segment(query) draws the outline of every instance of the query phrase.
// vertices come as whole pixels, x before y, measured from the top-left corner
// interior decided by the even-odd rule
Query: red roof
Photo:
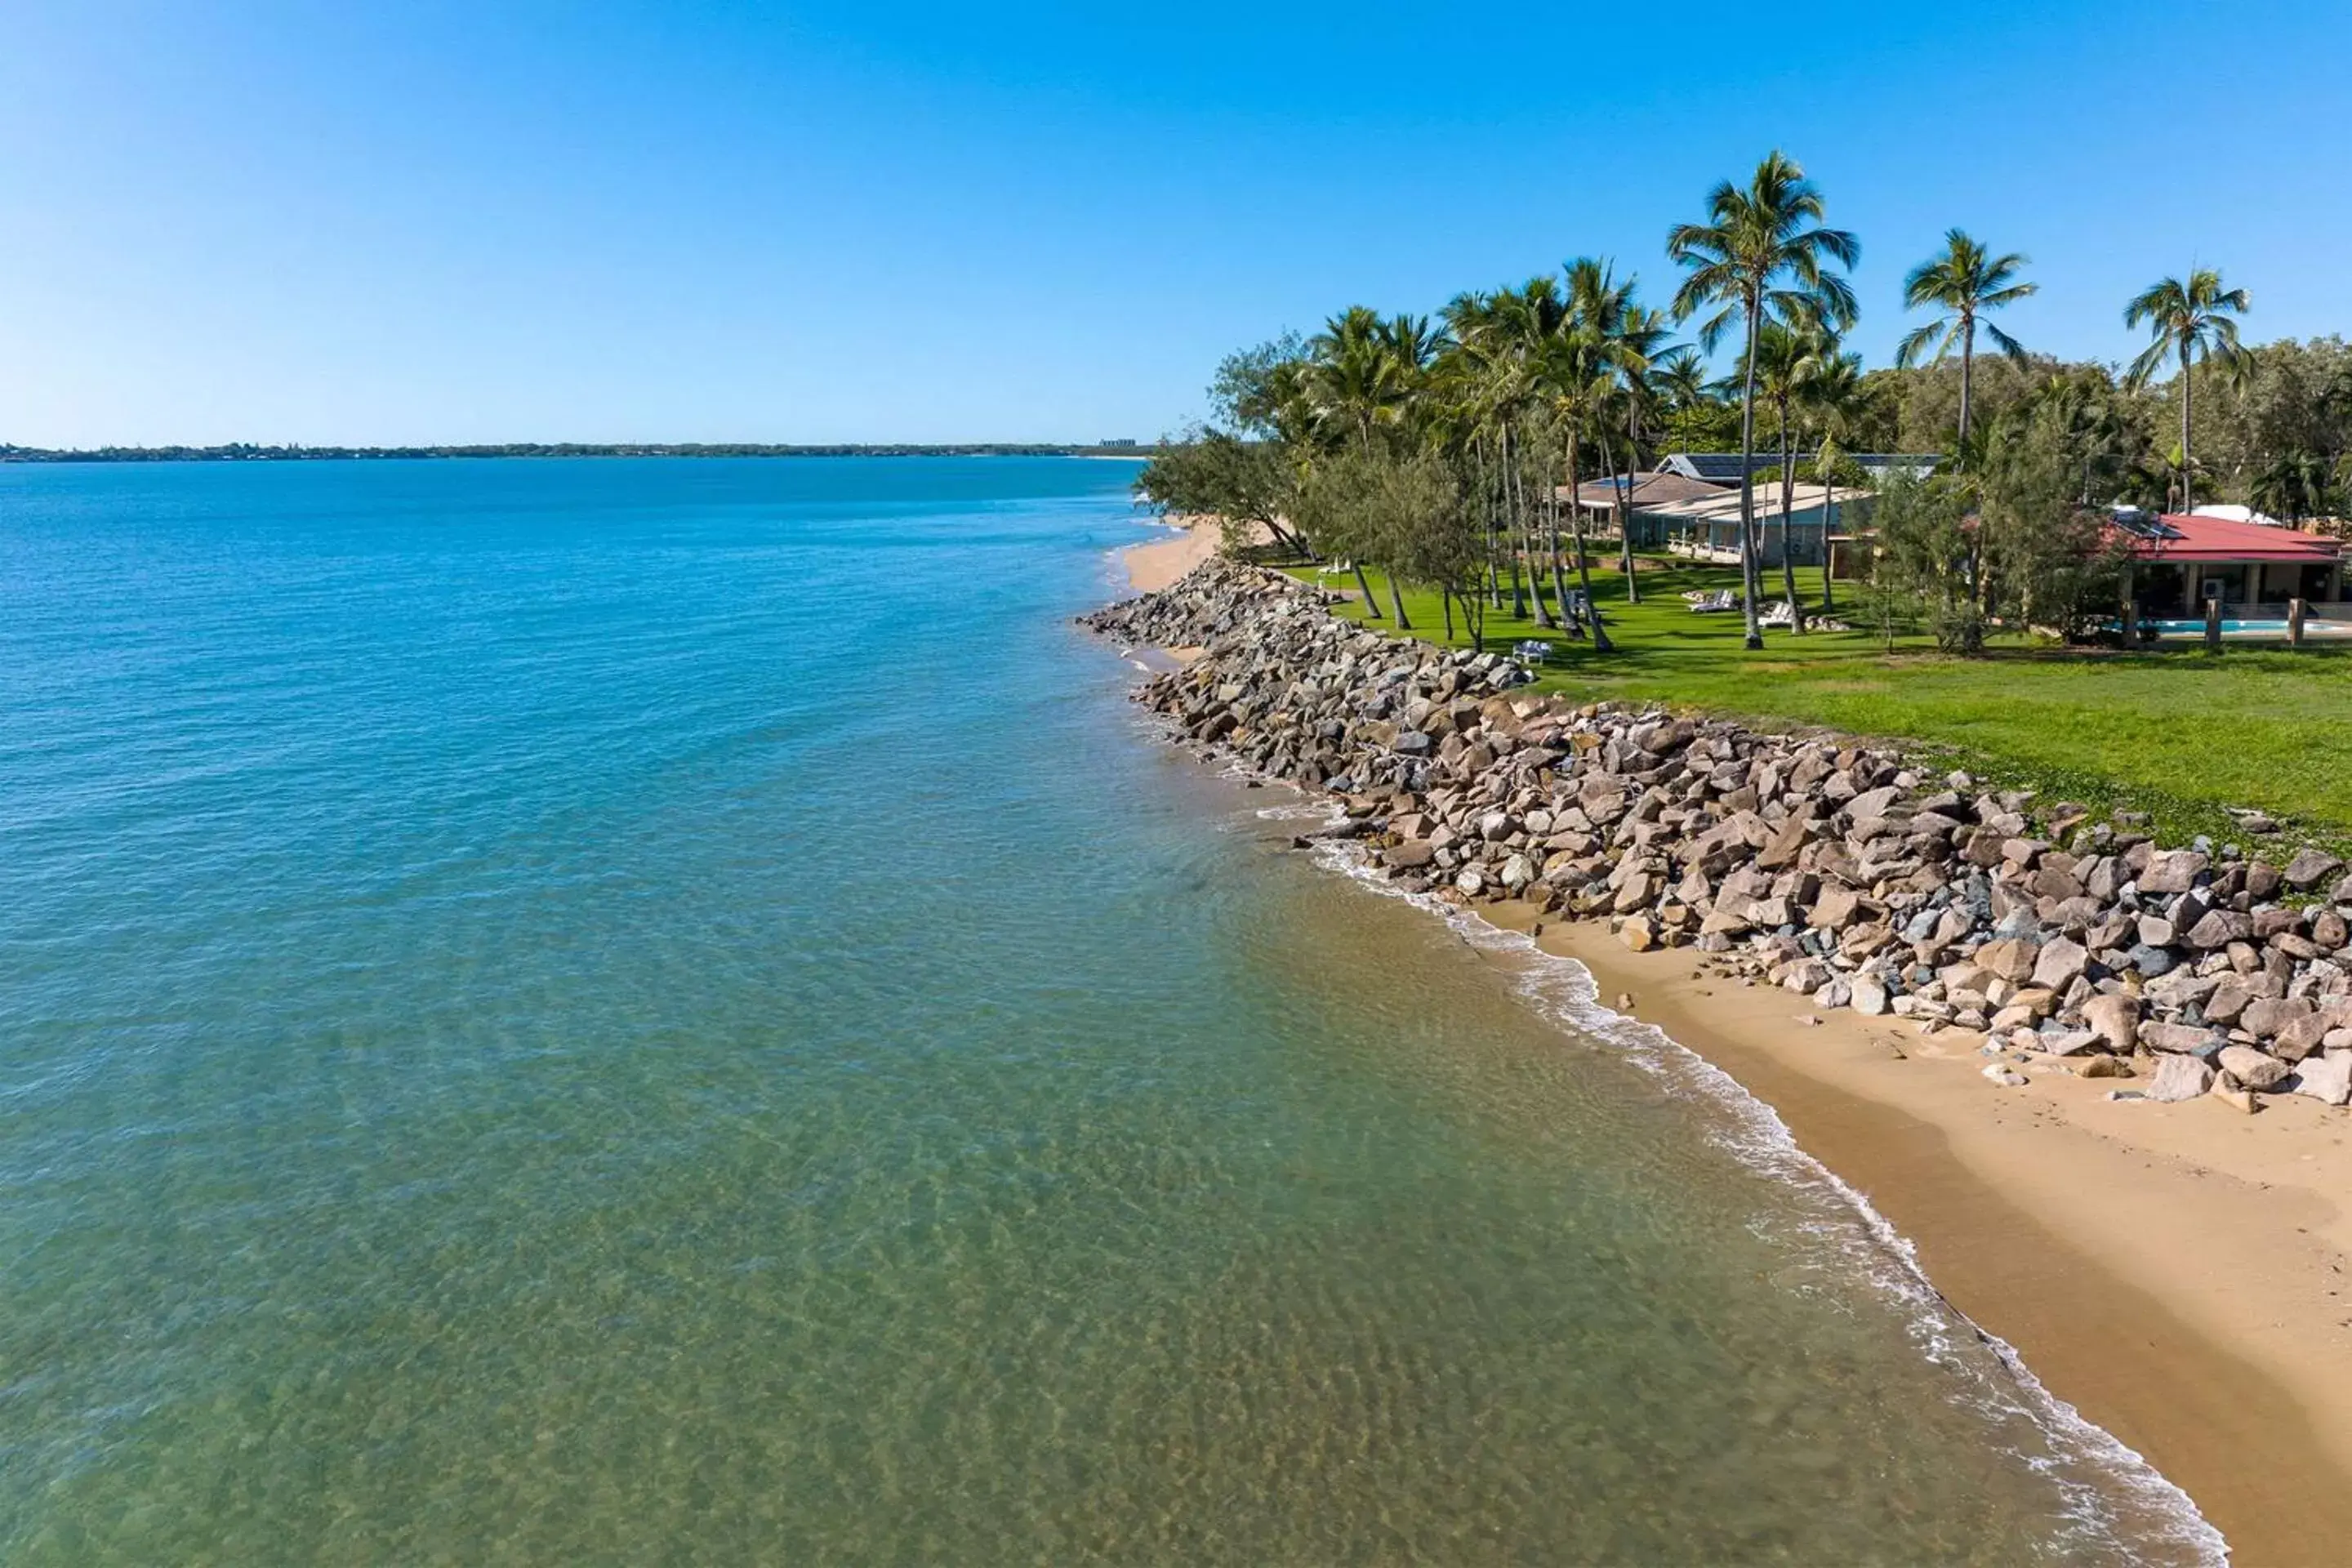
[[[2208,563],[2267,563],[2327,564],[2339,560],[2342,547],[2335,541],[2280,527],[2204,516],[2167,514],[2159,520],[2177,538],[2148,538],[2135,532],[2131,537],[2132,555],[2137,560],[2156,562]]]

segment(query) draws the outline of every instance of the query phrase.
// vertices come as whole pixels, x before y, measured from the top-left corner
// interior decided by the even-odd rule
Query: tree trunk
[[[1799,595],[1793,559],[1792,521],[1793,479],[1793,449],[1789,425],[1789,413],[1784,397],[1780,414],[1782,457],[1781,506],[1781,542],[1783,553],[1784,589],[1791,612],[1790,628],[1793,634],[1803,635],[1804,618]]]
[[[1962,380],[1958,429],[1958,445],[1965,452],[1970,426],[1972,386],[1973,315],[1964,311],[1962,318]]]
[[[1450,645],[1454,639],[1453,595],[1450,588],[1441,585],[1441,601],[1444,619],[1445,640]]]
[[[1580,589],[1582,594],[1586,618],[1591,629],[1595,651],[1601,653],[1612,652],[1612,647],[1592,594],[1585,542],[1581,526],[1581,509],[1570,501],[1570,523]],[[1569,486],[1571,497],[1575,494],[1577,468],[1577,439],[1572,426],[1569,435]],[[1565,600],[1564,589],[1556,586],[1556,591]],[[1555,574],[1559,571],[1556,554],[1554,563]]]
[[[1394,624],[1400,631],[1410,631],[1413,629],[1402,604],[1397,578],[1393,570],[1388,570],[1385,575],[1394,614]]]
[[[1763,647],[1757,601],[1759,596],[1760,582],[1754,545],[1754,505],[1752,474],[1748,469],[1752,460],[1759,301],[1756,289],[1749,289],[1745,304],[1746,346],[1742,416],[1739,533],[1746,649],[1759,652]]]
[[[1571,523],[1580,584],[1584,601],[1587,621],[1591,629],[1595,651],[1602,654],[1613,650],[1592,592],[1579,510],[1571,515]]]
[[[1831,538],[1834,529],[1834,502],[1831,480],[1825,477],[1817,463],[1817,476],[1823,487],[1822,563],[1823,604],[1825,616],[1834,612]]]
[[[1623,475],[1623,490],[1618,497],[1618,512],[1621,539],[1621,560],[1627,604],[1632,605],[1640,603],[1635,561],[1631,542],[1632,500],[1634,475],[1638,468],[1638,410],[1629,404],[1628,419],[1628,466]]]
[[[1521,458],[1507,425],[1504,433],[1506,481],[1510,489],[1512,518],[1512,584],[1514,617],[1522,617],[1528,614],[1527,600],[1521,587],[1521,558],[1525,555],[1529,577],[1534,578],[1533,552],[1535,527],[1526,510]],[[1539,581],[1533,582],[1533,625],[1538,629],[1551,629],[1554,624],[1544,600]]]
[[[1381,615],[1365,575],[1360,560],[1351,560],[1351,565],[1359,587],[1360,602],[1363,605],[1366,619],[1381,619]]]
[[[2189,513],[2193,508],[2190,440],[2191,437],[2191,405],[2190,355],[2188,344],[2184,340],[2180,352],[2181,421],[2180,450],[2181,456],[2180,471],[2181,513]]]
[[[1570,613],[1568,595],[1559,558],[1559,511],[1556,486],[1548,478],[1546,482],[1549,569],[1555,602],[1559,605],[1562,626],[1573,627],[1577,618]],[[1568,472],[1572,491],[1577,468],[1578,456],[1576,439],[1572,428],[1567,438]],[[1572,515],[1571,527],[1579,538],[1578,554],[1580,568],[1582,564],[1580,525]]]

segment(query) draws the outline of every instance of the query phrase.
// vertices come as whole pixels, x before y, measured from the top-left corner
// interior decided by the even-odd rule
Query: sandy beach
[[[1168,537],[1128,547],[1118,552],[1133,589],[1138,594],[1156,592],[1170,585],[1216,552],[1220,541],[1220,528],[1215,519],[1171,516],[1163,521],[1173,531]]]
[[[1914,1246],[1927,1275],[1962,1312],[2013,1346],[2050,1390],[2149,1458],[2224,1531],[2241,1564],[2340,1563],[2352,1523],[2352,1230],[2342,1200],[2352,1188],[2352,1113],[2285,1096],[2252,1119],[2210,1097],[2176,1105],[2107,1100],[2114,1080],[2083,1080],[2055,1069],[2016,1089],[1983,1079],[1980,1036],[1957,1029],[1925,1037],[1903,1021],[1812,1009],[1803,996],[1713,976],[1689,950],[1631,953],[1598,922],[1540,923],[1537,943],[1591,970],[1603,995],[1721,1068],[1779,1112],[1802,1147],[1863,1194]],[[1537,925],[1523,905],[1481,911],[1502,925]]]
[[[1692,950],[1631,952],[1600,922],[1565,921],[1507,903],[1479,911],[1592,972],[1603,999],[1665,1031],[1775,1109],[1803,1148],[1862,1194],[1912,1245],[1927,1277],[1960,1311],[2015,1348],[2045,1387],[2151,1460],[2226,1534],[2237,1563],[2303,1565],[2342,1562],[2352,1536],[2352,1113],[2294,1096],[2269,1096],[2252,1117],[2211,1096],[2177,1105],[2107,1099],[2130,1080],[2084,1080],[2053,1065],[2016,1089],[1984,1079],[1983,1036],[1956,1027],[1924,1037],[1906,1020],[1815,1009],[1805,996],[1718,975]],[[1197,527],[1124,552],[1138,591],[1160,588],[1215,552],[1215,532]]]

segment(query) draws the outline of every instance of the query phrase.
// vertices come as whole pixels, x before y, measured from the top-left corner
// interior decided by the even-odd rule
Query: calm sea
[[[1486,941],[1286,848],[1285,797],[1216,778],[1155,741],[1122,694],[1134,671],[1066,623],[1112,588],[1106,551],[1138,538],[1124,465],[1076,459],[345,463],[0,468],[0,1558],[13,1564],[1983,1563],[2199,1560],[2215,1542],[2176,1492],[2043,1395],[1921,1288],[1896,1244],[1735,1089],[1661,1038],[1595,1009],[1574,970]]]

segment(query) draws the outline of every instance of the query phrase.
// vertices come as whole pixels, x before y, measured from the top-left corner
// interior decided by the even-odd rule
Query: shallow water
[[[1932,1299],[1893,1239],[1717,1074],[1595,1006],[1572,969],[1448,924],[1289,850],[1285,795],[1238,788],[1159,743],[1121,694],[1133,672],[1066,620],[1108,591],[1104,550],[1134,538],[1123,465],[1069,460],[803,460],[0,468],[0,1555],[12,1563],[2193,1562],[2214,1543],[2178,1494],[2051,1403]]]

